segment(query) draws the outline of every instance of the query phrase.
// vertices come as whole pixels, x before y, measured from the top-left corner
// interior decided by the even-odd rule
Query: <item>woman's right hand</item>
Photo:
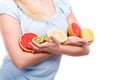
[[[44,53],[42,52],[47,53],[56,53],[60,47],[61,45],[58,40],[57,40],[53,37],[51,37],[51,42],[46,42],[39,44],[38,44],[35,42],[30,42],[29,44],[32,49],[33,49],[32,53]]]

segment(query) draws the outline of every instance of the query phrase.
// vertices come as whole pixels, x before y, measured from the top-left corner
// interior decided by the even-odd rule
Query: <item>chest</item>
[[[35,9],[39,12],[46,16],[52,16],[56,13],[56,9],[54,4],[54,0],[35,0],[37,1],[30,2],[30,3],[33,8],[34,9]]]
[[[20,19],[21,29],[23,33],[28,32],[33,32],[39,35],[44,35],[49,31],[47,30],[54,29],[58,29],[66,33],[67,35],[67,29],[68,25],[66,17],[56,5],[55,8],[53,3],[51,3],[48,5],[52,7],[50,8],[49,9],[47,5],[45,2],[44,7],[41,7],[41,10],[45,9],[44,10],[46,14],[48,9],[48,11],[51,11],[51,13],[47,12],[50,13],[47,15],[52,15],[48,18],[50,19],[46,21],[36,21],[32,19],[23,13],[21,11],[20,17],[21,15]],[[52,14],[53,11],[54,14]],[[56,11],[55,9],[56,7]],[[54,12],[55,10],[55,14]]]
[[[67,29],[68,25],[67,22],[66,17],[63,16],[65,15],[62,15],[58,16],[60,15],[57,15],[53,16],[49,21],[45,21],[41,22],[43,21],[40,22],[32,20],[27,17],[26,17],[21,20],[21,28],[23,33],[28,32],[33,32],[39,35],[44,35],[49,31],[47,30],[54,29],[58,29],[66,33],[67,35]]]

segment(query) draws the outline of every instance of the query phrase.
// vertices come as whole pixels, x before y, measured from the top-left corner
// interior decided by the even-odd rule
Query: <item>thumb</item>
[[[52,42],[58,45],[60,45],[59,41],[54,37],[52,36],[51,38]]]

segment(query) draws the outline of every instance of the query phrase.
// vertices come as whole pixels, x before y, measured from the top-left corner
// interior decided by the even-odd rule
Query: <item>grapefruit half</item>
[[[29,43],[30,42],[31,42],[33,38],[38,37],[36,36],[39,36],[34,33],[28,32],[30,33],[25,33],[20,37],[19,42],[20,46],[24,51],[31,52],[32,50],[32,48],[30,48]]]
[[[47,33],[47,35],[50,39],[50,37],[55,37],[55,39],[57,39],[60,43],[64,43],[67,39],[67,35],[62,31],[55,29],[51,29],[53,30],[49,30]]]
[[[81,29],[81,28],[78,24],[74,23],[73,23],[69,25],[68,28],[68,35],[71,36],[75,36],[80,37]]]

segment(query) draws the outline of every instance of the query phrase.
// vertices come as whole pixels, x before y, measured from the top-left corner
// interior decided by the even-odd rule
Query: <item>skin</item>
[[[20,69],[30,66],[39,62],[53,55],[52,53],[61,54],[61,53],[65,55],[75,56],[79,56],[88,55],[89,51],[88,43],[87,41],[77,37],[68,37],[68,40],[62,45],[53,37],[51,37],[52,42],[46,42],[41,44],[37,44],[33,42],[29,43],[32,48],[33,48],[33,52],[31,52],[35,54],[27,53],[29,52],[24,52],[20,47],[18,42],[19,38],[22,34],[21,32],[21,28],[19,22],[14,18],[8,15],[4,14],[0,15],[0,31],[3,38],[3,39],[6,49],[7,50],[12,61],[15,66]],[[30,4],[34,6],[37,5],[34,3],[37,3],[38,7],[41,7],[41,11],[44,10],[45,10],[49,7],[43,7],[41,4],[43,3],[47,5],[48,6],[52,6],[50,9],[50,7],[48,8],[52,11],[48,14],[47,10],[45,13],[45,11],[43,12],[50,16],[55,14],[55,9],[51,2],[51,0],[41,0],[41,2],[40,3],[36,2],[39,0],[31,0],[33,4]],[[72,11],[71,13],[66,20],[68,20],[68,24],[73,23],[73,22],[78,23]],[[14,46],[13,44],[14,41]]]

